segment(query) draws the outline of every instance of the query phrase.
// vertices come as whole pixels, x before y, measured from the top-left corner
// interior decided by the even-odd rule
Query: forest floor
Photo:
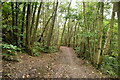
[[[104,78],[105,76],[100,72],[93,67],[92,66],[91,64],[85,63],[87,62],[81,59],[77,58],[77,56],[72,48],[64,47],[66,46],[61,46],[60,49],[60,51],[55,53],[41,53],[41,55],[37,57],[33,57],[26,54],[21,54],[17,55],[17,59],[18,58],[22,61],[18,62],[13,62],[3,61],[3,75],[4,77],[17,78],[38,78],[36,77],[45,78]]]

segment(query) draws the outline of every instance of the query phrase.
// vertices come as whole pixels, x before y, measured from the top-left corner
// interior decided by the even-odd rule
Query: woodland
[[[116,78],[120,77],[120,2],[85,2],[75,1],[73,0],[69,1],[65,0],[64,2],[56,0],[52,1],[44,2],[45,1],[36,2],[1,2],[0,6],[2,9],[2,22],[1,20],[2,26],[2,34],[0,46],[2,49],[2,53],[3,67],[2,76],[6,78],[11,78],[9,77],[15,78],[14,73],[10,73],[11,68],[6,68],[7,63],[12,65],[10,66],[17,65],[22,61],[24,62],[25,60],[20,61],[19,56],[20,55],[24,56],[27,55],[27,59],[30,57],[34,58],[33,63],[39,64],[36,66],[40,67],[42,66],[37,66],[40,65],[44,65],[44,62],[40,64],[40,63],[36,61],[36,59],[40,60],[40,59],[44,61],[48,55],[56,55],[51,57],[56,57],[64,55],[62,53],[64,53],[65,57],[63,63],[69,59],[67,63],[72,62],[71,67],[75,65],[76,62],[82,66],[82,62],[83,60],[85,64],[87,64],[91,65],[94,69],[100,72],[104,75],[108,77]],[[81,74],[84,72],[78,72],[73,70],[69,75],[71,78],[75,78],[77,74]],[[74,58],[76,58],[82,61],[80,61],[72,60],[71,54],[72,55],[78,55]],[[31,79],[31,75],[24,76],[20,75],[19,78],[30,77]],[[50,60],[53,58],[47,58],[51,59],[45,62],[53,63]],[[61,60],[64,58],[60,57],[62,58],[58,58],[55,60]],[[89,68],[84,74],[86,75],[89,71]],[[38,71],[38,73],[42,74],[42,71]],[[70,74],[76,72],[74,76]],[[18,71],[14,69],[13,68],[13,72]],[[60,72],[62,76],[64,73]],[[79,76],[80,79],[83,76]],[[20,74],[24,73],[25,75],[25,71]],[[68,68],[63,68],[62,70]],[[60,51],[64,51],[62,52],[60,53]],[[26,64],[28,64],[27,62],[26,60]],[[66,70],[66,72],[68,71],[70,70]],[[88,77],[90,76],[86,76],[86,78]],[[25,69],[28,68],[27,66]],[[64,78],[63,76],[60,77]],[[22,67],[21,72],[23,68]],[[54,78],[53,75],[52,78]],[[78,71],[80,70],[79,68]],[[28,71],[30,70],[25,70]],[[33,78],[35,77],[34,75]]]

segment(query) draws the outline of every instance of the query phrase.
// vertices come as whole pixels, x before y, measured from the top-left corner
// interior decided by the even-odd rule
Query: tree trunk
[[[18,27],[18,2],[16,2],[16,22],[15,26]],[[15,31],[16,35],[15,34],[16,45],[18,46],[19,45],[18,43],[18,39],[19,37],[18,36],[19,32],[18,34],[18,29],[16,27]]]
[[[62,44],[62,42],[65,30],[67,19],[66,17],[65,21],[63,31],[61,36],[61,40],[60,44]]]
[[[100,14],[99,27],[99,39],[98,52],[96,55],[96,64],[98,65],[100,60],[100,56],[102,52],[102,43],[103,31],[103,15],[104,7],[104,3],[102,2],[100,2]]]
[[[22,13],[23,11],[22,18],[22,24],[21,33],[22,35],[20,41],[21,39],[21,46],[25,45],[24,44],[23,36],[24,32],[24,27],[25,19],[25,15],[26,5],[26,1],[24,4],[23,10]]]
[[[31,50],[30,41],[30,28],[31,16],[31,3],[28,3],[27,11],[26,20],[26,51],[31,54],[32,54]]]
[[[60,45],[62,42],[65,30],[67,19],[66,17],[63,30],[61,37],[61,40]],[[71,0],[68,6],[68,13],[66,14],[69,14],[69,11],[72,0]]]
[[[107,37],[105,41],[104,47],[102,55],[107,54],[108,54],[109,46],[110,48],[110,43],[112,32],[113,27],[114,23],[114,18],[115,14],[114,9],[114,4],[113,6],[113,10],[111,18],[110,25],[107,32]]]
[[[86,28],[86,22],[87,24],[86,19],[86,6],[84,1],[83,4],[83,10],[84,20],[84,24]]]
[[[35,27],[33,35],[33,42],[32,45],[35,41],[37,36],[37,32],[39,21],[40,14],[41,10],[41,7],[43,2],[41,1],[40,5],[39,6],[37,17]]]
[[[94,11],[95,9],[94,13],[95,11],[94,16],[95,14],[94,18],[93,31],[95,35],[96,31],[96,27],[98,22],[97,15],[97,5],[95,5]],[[95,63],[96,62],[94,58],[96,58],[94,56],[96,53],[96,37],[94,35],[93,41],[94,39],[93,47],[93,51],[94,55],[93,53],[92,58],[93,63]]]
[[[67,38],[67,46],[70,47],[70,19],[69,17],[68,23],[68,27]]]
[[[118,10],[117,14],[118,16],[118,60],[120,65],[120,2],[118,2],[117,4],[118,8],[117,6]],[[119,79],[120,77],[120,72],[118,74]],[[120,66],[118,70],[119,71],[120,71]]]
[[[84,33],[86,29],[86,23],[87,25],[86,18],[86,5],[84,1],[83,3],[83,10],[84,22],[84,26],[85,24],[83,31]],[[82,54],[85,55],[86,58],[86,46],[85,42],[81,42],[82,47],[81,45]],[[81,38],[84,40],[86,40],[84,36]]]
[[[43,36],[48,24],[53,16],[50,16],[50,17],[45,25],[45,26],[41,35],[38,41],[39,42],[40,42]]]
[[[57,9],[58,5],[58,1],[57,1],[55,10],[53,10],[54,12],[53,20],[51,21],[53,21],[48,35],[47,44],[47,48],[51,47],[50,46],[52,36],[54,27],[54,25],[56,17]]]
[[[76,33],[77,29],[76,31],[78,22],[76,22],[75,25],[74,33],[73,40],[73,48],[77,47],[76,46]]]
[[[35,3],[35,6],[32,19],[32,23],[30,29],[30,36],[32,39],[32,32],[34,25],[35,19],[35,15],[37,7],[37,3]],[[34,4],[33,3],[33,5],[34,5]],[[31,39],[31,41],[32,41],[32,40]]]
[[[11,2],[12,14],[12,27],[13,28],[15,24],[14,23],[15,19],[14,21],[14,4],[15,3]],[[14,34],[13,29],[12,29],[11,34],[11,41],[15,41],[13,40],[13,36]]]

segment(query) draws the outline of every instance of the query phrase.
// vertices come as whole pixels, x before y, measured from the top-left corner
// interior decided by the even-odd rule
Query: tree
[[[50,30],[49,30],[48,39],[47,39],[47,47],[49,49],[50,46],[50,43],[51,43],[51,38],[52,38],[53,30],[54,29],[54,23],[55,23],[56,14],[57,14],[58,1],[56,2],[56,6],[55,9],[53,9],[53,11],[54,13],[52,15],[54,15],[52,19],[53,22],[52,22]],[[54,6],[53,7],[54,8]],[[53,5],[54,5],[54,4]]]
[[[103,15],[104,7],[104,3],[102,2],[100,2],[100,13],[99,26],[99,38],[98,49],[98,53],[96,55],[96,64],[98,65],[100,61],[100,57],[102,52],[102,44],[103,30]]]
[[[16,20],[15,23],[16,21],[15,26],[18,27],[18,15],[19,9],[18,11],[19,7],[18,8],[19,4],[16,2],[15,8],[16,10],[15,9],[16,15],[15,13],[16,18],[15,16]],[[15,35],[16,45],[18,46],[19,45],[18,40],[19,40],[18,33],[19,35],[18,30],[18,28],[16,28],[15,31],[16,34]]]
[[[65,20],[62,33],[61,38],[61,42],[59,43],[62,43],[63,38],[66,26],[66,23],[68,19],[66,16]],[[69,11],[71,4],[72,0],[71,0],[68,6],[67,15],[69,15]]]
[[[35,3],[35,6],[32,17],[32,23],[30,29],[30,36],[32,39],[32,34],[34,26],[35,20],[35,15],[37,7],[37,3]],[[34,5],[34,4],[33,3],[33,5]],[[32,40],[31,41],[32,43]]]
[[[14,14],[14,6],[13,2],[11,2],[12,14],[12,26],[11,37],[14,37],[13,36],[14,32],[13,33],[13,28],[15,24],[14,21],[15,23]],[[13,40],[13,38],[12,38],[12,42]]]
[[[33,44],[35,41],[37,36],[37,32],[39,21],[40,13],[41,11],[41,7],[43,2],[41,0],[39,7],[37,17],[34,30],[33,37]]]
[[[60,2],[59,4],[58,0],[54,0],[54,2],[32,2],[34,3],[28,2],[29,3],[23,2],[3,2],[2,5],[2,22],[3,38],[2,36],[3,43],[8,43],[9,45],[13,44],[12,45],[20,47],[23,52],[24,48],[26,52],[27,53],[34,56],[35,55],[39,55],[41,51],[42,52],[49,52],[58,50],[62,45],[66,46],[71,47],[73,48],[80,58],[88,60],[100,69],[111,75],[116,76],[117,65],[118,66],[117,62],[118,59],[120,62],[120,7],[119,3],[118,1],[116,6],[116,4],[113,3],[114,4],[112,14],[111,16],[110,13],[112,7],[112,3],[103,2],[90,2],[92,3],[82,2],[76,1],[76,3],[75,8],[71,5],[73,1],[72,0],[64,2]],[[116,10],[118,15],[118,21],[115,15]],[[18,46],[20,42],[21,46]],[[98,66],[101,65],[103,66]],[[117,9],[116,8],[117,5]]]
[[[78,22],[76,21],[75,25],[74,29],[75,27],[74,31],[74,35],[73,38],[74,36],[73,41],[73,48],[77,47],[76,46],[76,36],[77,26]]]
[[[86,17],[86,5],[84,1],[83,4],[83,10],[84,22],[84,26],[83,33],[87,27],[87,25],[86,27],[87,23],[86,20],[87,22]],[[86,53],[86,49],[85,42],[81,42],[83,52],[82,50],[82,53],[85,54],[85,57],[86,55],[85,51]],[[81,38],[86,39],[84,37]]]
[[[118,15],[118,61],[120,61],[120,2],[117,3],[117,8],[118,8],[117,15]],[[120,77],[120,72],[119,72],[118,76]],[[120,67],[119,67],[118,71],[120,71]],[[120,63],[120,62],[119,63]]]
[[[113,9],[110,23],[107,33],[105,42],[104,45],[103,49],[104,47],[102,54],[102,55],[107,54],[110,46],[110,42],[112,33],[112,31],[114,24],[115,11],[115,9],[114,11],[115,5],[113,5]]]
[[[23,6],[22,17],[22,22],[21,35],[22,35],[20,39],[21,41],[21,46],[25,45],[24,44],[24,41],[23,36],[25,27],[24,29],[25,24],[24,26],[25,22],[25,14],[26,8],[26,4],[25,2]]]
[[[26,42],[25,47],[26,45],[26,51],[31,54],[32,53],[31,49],[30,40],[30,28],[31,16],[31,3],[28,3],[27,9],[26,22]]]

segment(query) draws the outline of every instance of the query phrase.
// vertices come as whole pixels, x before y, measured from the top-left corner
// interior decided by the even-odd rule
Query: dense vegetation
[[[86,2],[81,2],[77,1],[75,5],[73,7],[72,1],[68,2],[69,1],[61,2],[56,1],[54,2],[3,2],[2,5],[2,41],[3,41],[1,45],[0,45],[3,49],[3,56],[7,56],[7,59],[9,56],[13,56],[17,55],[17,52],[25,52],[33,56],[39,56],[41,52],[49,53],[53,52],[58,51],[59,47],[62,46],[66,46],[74,48],[79,57],[87,60],[97,68],[104,73],[112,76],[116,78],[119,73],[120,70],[117,69],[120,67],[119,61],[120,59],[120,3],[118,2]]]

